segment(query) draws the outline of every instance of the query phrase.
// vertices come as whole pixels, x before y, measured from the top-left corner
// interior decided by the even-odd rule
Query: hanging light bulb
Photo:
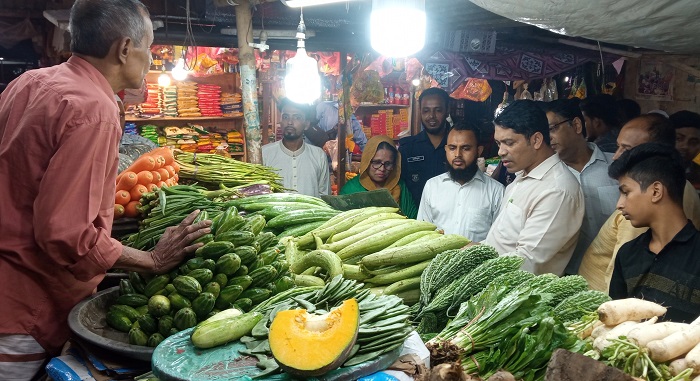
[[[159,75],[158,80],[158,85],[162,87],[165,87],[170,86],[171,82],[171,78],[163,69],[163,72]]]
[[[417,53],[425,46],[426,23],[425,0],[373,0],[370,18],[371,45],[373,49],[383,55],[391,57],[405,57]]]
[[[171,73],[173,78],[178,81],[182,81],[186,79],[188,75],[188,71],[185,69],[184,64],[184,59],[180,57],[177,62]]]
[[[321,96],[321,83],[318,68],[318,64],[316,60],[308,56],[305,47],[305,33],[306,29],[303,19],[303,10],[300,17],[300,22],[297,31],[298,47],[296,55],[286,61],[285,91],[287,98],[296,103],[308,104],[312,103]]]

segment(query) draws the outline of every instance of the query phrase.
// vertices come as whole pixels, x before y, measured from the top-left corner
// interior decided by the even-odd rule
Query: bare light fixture
[[[175,80],[182,81],[186,79],[187,79],[188,74],[188,70],[185,69],[185,65],[184,58],[179,58],[181,59],[178,59],[176,64],[174,68],[173,68],[171,72],[172,76]],[[184,53],[183,51],[183,55],[184,57]]]
[[[162,87],[167,87],[171,85],[171,79],[169,75],[163,69],[163,72],[159,75],[158,80],[158,85]]]
[[[417,53],[425,46],[426,25],[425,0],[373,0],[370,18],[370,36],[372,48],[383,55],[391,57],[405,57]]]
[[[321,85],[317,61],[308,56],[305,47],[305,25],[303,19],[303,10],[300,16],[300,21],[297,31],[297,52],[295,56],[286,61],[285,91],[287,98],[294,102],[304,104],[310,104],[320,97],[321,91]]]
[[[309,6],[329,4],[334,3],[349,2],[354,0],[279,0],[284,4],[289,7],[304,7]]]

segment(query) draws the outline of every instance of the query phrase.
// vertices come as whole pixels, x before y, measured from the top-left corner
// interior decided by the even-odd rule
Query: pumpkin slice
[[[359,326],[359,307],[356,299],[350,299],[343,302],[341,306],[324,315],[309,314],[304,309],[281,311],[277,313],[270,327],[269,336],[269,343],[273,355],[284,371],[292,375],[300,377],[313,377],[322,375],[339,367],[347,359],[356,340]]]

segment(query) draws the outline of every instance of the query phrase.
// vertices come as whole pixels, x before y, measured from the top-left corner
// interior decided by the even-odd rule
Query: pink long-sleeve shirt
[[[122,244],[109,237],[112,225],[119,142],[121,137],[118,109],[112,89],[104,76],[85,60],[74,56],[61,65],[27,72],[12,82],[0,96],[0,334],[28,334],[35,338],[49,354],[57,353],[70,334],[67,322],[68,312],[82,299],[89,296],[121,254]]]

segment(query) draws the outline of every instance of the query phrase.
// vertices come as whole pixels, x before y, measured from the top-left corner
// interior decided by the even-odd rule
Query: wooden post
[[[251,5],[249,0],[237,0],[238,4],[235,9],[239,57],[243,110],[245,125],[245,133],[248,162],[258,164],[262,163],[261,144],[261,130],[258,109],[257,85],[254,49],[248,44],[253,41]]]
[[[411,92],[411,105],[410,109],[411,111],[410,126],[411,136],[414,136],[421,132],[422,124],[420,105],[418,100],[416,97],[416,92],[414,86]]]
[[[273,69],[271,66],[266,73],[261,72],[262,96],[262,119],[261,123],[262,143],[264,145],[269,143],[270,129],[273,111],[272,106],[273,101],[272,96],[272,76]]]
[[[339,126],[337,135],[338,143],[338,193],[343,186],[344,186],[347,161],[347,150],[345,142],[347,129],[351,124],[351,117],[352,113],[351,106],[349,99],[350,93],[350,85],[349,81],[350,75],[346,70],[347,62],[347,55],[345,51],[340,51],[340,70],[342,77],[343,99],[339,99],[339,102],[343,102],[344,118],[344,122],[342,126]]]

